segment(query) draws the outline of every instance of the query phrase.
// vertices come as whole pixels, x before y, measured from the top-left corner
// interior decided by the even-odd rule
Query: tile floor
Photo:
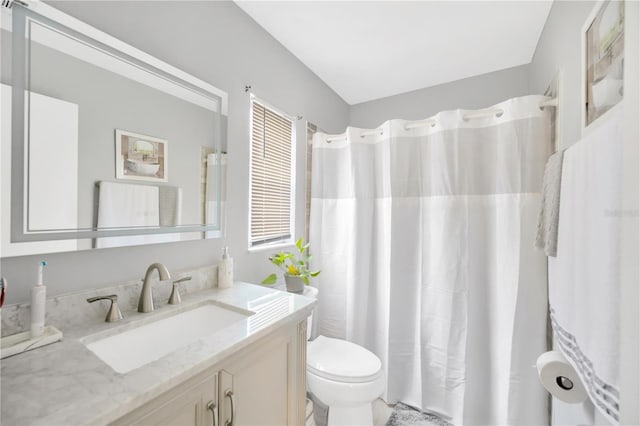
[[[393,410],[393,406],[388,406],[383,400],[377,399],[373,404],[373,414],[374,426],[385,426]],[[307,400],[306,413],[306,426],[316,426],[313,416],[313,403],[309,400]]]

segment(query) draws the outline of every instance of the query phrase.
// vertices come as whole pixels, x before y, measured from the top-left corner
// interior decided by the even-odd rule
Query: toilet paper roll
[[[588,396],[583,384],[576,371],[561,353],[556,351],[549,351],[539,356],[536,363],[539,377],[542,384],[548,392],[560,400],[567,403],[582,403]]]

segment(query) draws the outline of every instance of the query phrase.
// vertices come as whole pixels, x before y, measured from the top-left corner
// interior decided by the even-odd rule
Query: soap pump
[[[32,290],[31,295],[31,334],[33,338],[42,335],[44,329],[45,315],[46,292],[46,288],[43,277],[44,273],[44,268],[48,263],[45,261],[41,261],[38,270],[38,277],[36,285]]]
[[[228,248],[226,245],[222,250],[223,252],[222,257],[218,265],[218,288],[229,288],[233,286],[233,259],[229,256],[228,252]]]

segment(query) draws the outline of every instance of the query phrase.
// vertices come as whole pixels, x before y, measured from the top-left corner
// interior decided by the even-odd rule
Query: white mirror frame
[[[221,145],[221,116],[228,116],[228,97],[227,93],[169,64],[154,57],[40,1],[29,1],[23,6],[14,1],[12,12],[25,14],[25,19],[14,20],[11,30],[14,34],[25,34],[27,22],[31,19],[29,15],[36,14],[38,23],[44,22],[53,26],[62,26],[71,31],[74,37],[97,48],[147,70],[159,77],[188,89],[208,98],[215,103],[215,116],[219,149]],[[141,235],[196,232],[221,231],[220,222],[212,225],[182,225],[170,227],[151,227],[123,228],[104,230],[77,230],[27,231],[26,226],[27,209],[25,193],[25,104],[24,96],[12,96],[12,113],[11,202],[11,242],[25,242]],[[24,37],[13,37],[13,47],[12,82],[15,93],[23,93],[28,89],[25,69],[27,62],[27,51]]]

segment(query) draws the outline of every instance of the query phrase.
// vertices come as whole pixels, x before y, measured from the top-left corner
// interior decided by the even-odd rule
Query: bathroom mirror
[[[2,27],[2,149],[3,223],[10,215],[11,245],[29,245],[32,249],[14,254],[3,244],[3,256],[43,252],[157,243],[220,236],[224,197],[226,112],[227,94],[220,90],[41,2],[30,2],[26,7],[14,2],[11,12],[11,28]],[[34,242],[47,242],[49,249],[42,249],[43,244]],[[6,161],[10,150],[10,168]]]

